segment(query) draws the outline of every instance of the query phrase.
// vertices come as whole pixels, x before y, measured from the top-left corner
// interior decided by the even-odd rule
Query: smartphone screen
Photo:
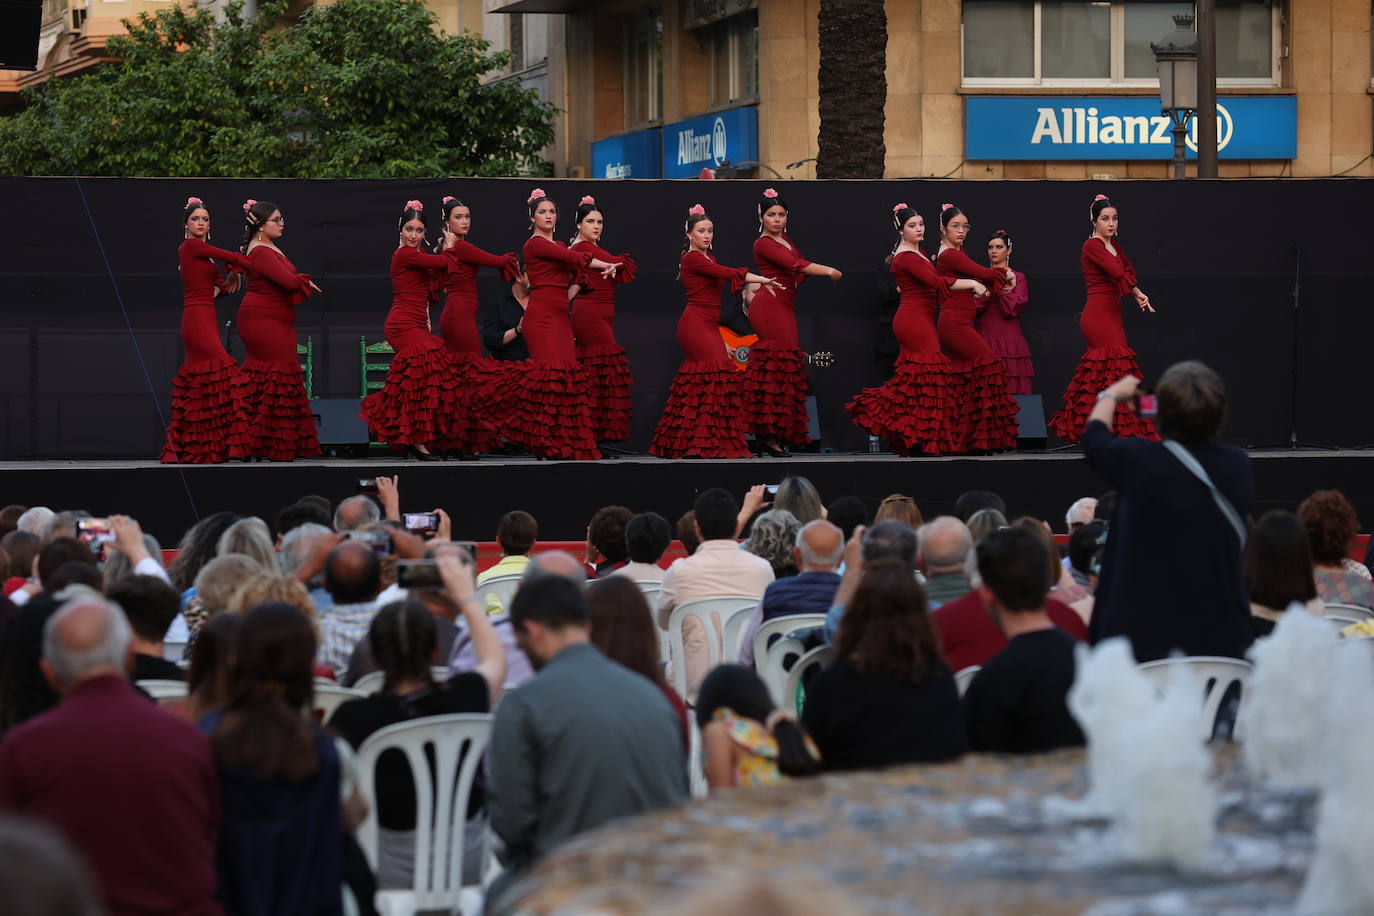
[[[409,590],[431,591],[443,589],[443,582],[436,561],[425,559],[423,560],[399,560],[396,564],[396,582],[398,587]]]
[[[115,537],[110,527],[108,519],[102,518],[82,518],[77,520],[78,539],[84,542],[96,545],[114,542]]]
[[[350,539],[356,539],[368,544],[380,556],[390,555],[392,551],[391,539],[389,535],[384,532],[370,531],[353,531],[348,534]]]
[[[403,520],[406,529],[413,533],[424,536],[432,536],[437,532],[439,521],[438,514],[430,512],[422,512],[418,513],[403,513]]]
[[[360,494],[376,494],[378,491],[375,478],[360,478],[357,482],[357,492]]]
[[[765,492],[770,496],[775,496],[778,490],[780,485],[776,484],[772,485],[767,485],[765,488]]]
[[[1140,394],[1138,400],[1138,413],[1143,418],[1152,418],[1157,416],[1157,407],[1156,396],[1153,394]]]

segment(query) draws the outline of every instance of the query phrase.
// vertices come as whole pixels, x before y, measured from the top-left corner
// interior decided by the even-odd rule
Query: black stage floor
[[[82,508],[100,516],[119,511],[133,515],[167,547],[174,547],[182,532],[200,516],[226,509],[271,520],[276,511],[304,494],[315,493],[336,501],[356,492],[359,478],[398,473],[403,512],[444,508],[455,519],[455,538],[490,540],[503,512],[519,508],[535,514],[545,540],[581,540],[589,517],[602,505],[621,504],[638,511],[656,511],[674,520],[689,508],[697,491],[719,485],[741,494],[750,484],[775,483],[789,474],[809,477],[827,501],[851,494],[875,506],[885,495],[898,491],[915,497],[927,518],[950,511],[959,493],[983,488],[1001,493],[1012,515],[1030,514],[1050,521],[1058,532],[1071,501],[1110,489],[1077,451],[946,458],[906,458],[885,454],[824,454],[723,461],[670,461],[638,456],[587,462],[548,462],[523,459],[429,462],[400,459],[326,459],[289,463],[239,462],[214,466],[170,466],[147,460],[64,460],[0,462],[4,483],[0,504],[46,505],[55,509]],[[1368,483],[1374,468],[1374,451],[1252,451],[1257,493],[1256,515],[1271,508],[1292,508],[1315,489],[1339,488],[1352,500],[1366,527],[1374,520],[1374,493]]]

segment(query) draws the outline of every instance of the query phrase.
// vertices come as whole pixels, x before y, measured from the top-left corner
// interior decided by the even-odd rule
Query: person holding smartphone
[[[186,357],[174,380],[170,420],[160,458],[161,463],[216,463],[245,456],[247,425],[242,402],[248,392],[240,368],[227,353],[219,337],[215,299],[222,294],[237,292],[241,274],[222,271],[215,260],[223,261],[236,271],[246,270],[250,262],[245,255],[209,245],[211,215],[199,197],[189,197],[183,212],[185,239],[178,252],[184,304],[180,329]]]
[[[1113,201],[1099,193],[1089,208],[1093,234],[1082,245],[1081,264],[1088,299],[1078,321],[1087,347],[1065,392],[1062,407],[1049,421],[1049,428],[1064,442],[1077,442],[1096,403],[1097,393],[1124,376],[1142,377],[1135,353],[1128,345],[1121,314],[1121,299],[1130,294],[1142,312],[1155,313],[1148,296],[1140,289],[1136,272],[1118,239],[1119,213]],[[1112,431],[1116,436],[1139,436],[1157,441],[1159,437],[1153,421],[1118,403]]]
[[[613,261],[622,265],[612,280],[603,279],[599,270],[584,269],[570,288],[572,303],[571,321],[576,343],[576,357],[587,373],[589,382],[589,401],[594,435],[598,441],[621,441],[629,438],[631,414],[631,375],[624,348],[617,341],[614,330],[616,288],[634,279],[635,262],[627,254],[613,255],[600,245],[604,223],[603,213],[592,196],[583,196],[575,212],[577,232],[569,248],[608,262]]]
[[[249,200],[244,203],[245,226],[241,250],[250,262],[247,291],[240,305],[237,326],[248,353],[242,366],[249,392],[245,403],[248,422],[247,455],[283,462],[321,454],[316,428],[296,350],[295,310],[314,293],[321,291],[308,274],[298,272],[277,244],[286,230],[282,211],[273,202]]]

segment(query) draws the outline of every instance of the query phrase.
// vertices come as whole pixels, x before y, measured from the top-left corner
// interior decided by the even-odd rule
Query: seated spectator
[[[17,521],[17,530],[32,534],[41,539],[44,531],[55,513],[49,507],[32,507],[22,514]]]
[[[381,509],[377,501],[365,495],[358,495],[341,500],[334,514],[334,531],[342,533],[359,529],[366,525],[380,521],[382,517]]]
[[[914,498],[898,493],[894,493],[889,495],[882,500],[876,513],[873,518],[874,522],[893,520],[906,524],[914,530],[919,528],[924,522],[921,512]]]
[[[1091,497],[1082,497],[1074,502],[1065,513],[1066,532],[1071,534],[1078,529],[1094,521],[1094,513],[1098,503],[1098,499]]]
[[[307,618],[289,605],[274,603],[259,606],[242,615],[234,641],[229,700],[225,707],[201,720],[200,727],[209,737],[219,781],[222,816],[216,857],[217,895],[227,912],[262,914],[342,912],[344,833],[361,821],[366,806],[355,788],[347,802],[342,802],[341,759],[333,738],[307,714],[312,707],[315,636]]]
[[[1250,531],[1246,546],[1243,567],[1246,585],[1250,597],[1251,623],[1256,638],[1270,635],[1281,615],[1294,603],[1305,606],[1307,612],[1317,617],[1323,616],[1324,606],[1314,578],[1314,567],[1308,531],[1294,514],[1281,510],[1271,510],[1263,515]]]
[[[630,562],[616,571],[615,575],[626,577],[637,582],[661,582],[665,570],[659,565],[672,540],[672,531],[668,522],[663,516],[653,512],[637,514],[629,520],[625,530],[626,543]]]
[[[42,544],[35,561],[36,580],[27,584],[9,596],[13,604],[20,607],[28,603],[33,597],[44,593],[51,594],[74,581],[81,581],[100,591],[103,587],[103,579],[98,570],[96,556],[89,545],[71,537],[59,537]],[[90,567],[89,572],[94,575],[94,582],[86,578],[73,578],[73,571],[69,569],[61,581],[54,581],[54,574],[67,563],[81,564]]]
[[[872,528],[857,527],[847,543],[844,554],[845,573],[834,597],[834,603],[827,613],[824,635],[826,641],[833,644],[837,637],[846,606],[860,583],[867,567],[889,561],[910,569],[915,579],[918,550],[917,533],[905,524],[894,520],[874,523]]]
[[[861,499],[853,496],[846,496],[832,502],[828,508],[827,520],[839,527],[844,541],[848,542],[855,528],[859,526],[868,526],[874,519]]]
[[[814,485],[804,477],[790,476],[783,479],[773,497],[772,509],[788,511],[797,521],[799,527],[817,519],[826,518],[826,510]]]
[[[165,569],[160,577],[152,571],[152,566],[162,569],[162,549],[159,543],[152,535],[141,534],[143,550],[132,563],[128,555],[115,547],[107,550],[106,559],[101,568],[107,591],[126,578],[135,575],[140,575],[166,580]],[[146,558],[141,572],[135,573],[134,564]],[[179,612],[180,600],[178,595],[178,614]]]
[[[1100,555],[1105,545],[1107,527],[1103,522],[1093,521],[1075,530],[1070,536],[1068,557],[1074,581],[1088,588],[1089,595],[1069,605],[1086,624],[1091,618],[1094,602],[1094,594],[1100,573]]]
[[[1071,574],[1060,562],[1059,548],[1048,523],[1029,516],[1024,516],[1014,521],[1013,526],[1028,531],[1040,542],[1049,559],[1051,580],[1050,596],[1063,604],[1070,605],[1091,595],[1091,590],[1076,583]]]
[[[1086,743],[1083,734],[1067,706],[1067,695],[1075,676],[1075,640],[1051,621],[1043,608],[1050,583],[1050,570],[1060,568],[1037,534],[1019,525],[991,535],[977,547],[977,570],[982,583],[977,590],[1008,641],[1006,646],[985,662],[968,687],[963,700],[970,746],[974,751],[994,753],[1037,753]]]
[[[272,602],[284,603],[293,607],[309,619],[314,627],[318,627],[319,616],[306,588],[298,579],[278,574],[260,573],[245,580],[229,597],[226,610],[233,613],[244,613],[261,604]]]
[[[918,530],[919,551],[917,564],[925,576],[925,590],[930,610],[969,594],[970,588],[965,569],[972,547],[972,536],[967,526],[958,517],[940,516]]]
[[[775,580],[798,575],[799,569],[794,553],[797,536],[801,526],[798,521],[787,509],[772,509],[758,516],[752,525],[749,538],[743,545],[743,549],[767,561],[772,569]]]
[[[658,601],[658,625],[666,630],[672,613],[678,605],[702,599],[731,596],[760,597],[775,575],[768,561],[741,549],[733,538],[740,506],[728,491],[714,487],[698,494],[694,506],[694,529],[702,542],[694,553],[675,562],[665,573]],[[672,659],[671,664],[685,666],[690,701],[710,665],[706,635],[697,619],[688,618],[683,625],[684,659]]]
[[[701,736],[705,775],[712,792],[744,786],[765,786],[778,784],[788,777],[813,775],[821,770],[821,764],[815,746],[791,716],[776,708],[765,685],[752,668],[740,665],[724,664],[713,669],[702,682],[695,713]]]
[[[825,770],[851,770],[921,762],[939,762],[959,758],[968,748],[956,684],[939,651],[935,633],[927,615],[925,594],[906,562],[883,560],[865,564],[863,575],[839,625],[833,663],[816,675],[807,691],[802,723],[817,745]]]
[[[684,702],[667,682],[663,674],[658,629],[653,620],[653,613],[643,592],[637,585],[621,576],[614,576],[589,584],[586,593],[590,641],[609,659],[645,677],[658,686],[681,719],[684,741],[690,741],[688,713]]]
[[[604,657],[589,641],[587,610],[583,588],[558,575],[541,575],[523,585],[514,598],[511,615],[519,643],[539,673],[528,683],[505,697],[496,714],[489,760],[491,826],[507,847],[508,867],[490,887],[488,912],[503,911],[502,894],[535,863],[568,838],[613,820],[674,806],[689,800],[685,749],[680,722],[660,689],[643,677]]]
[[[1340,603],[1374,609],[1374,589],[1368,569],[1349,557],[1349,549],[1359,526],[1353,507],[1339,490],[1322,490],[1314,493],[1298,507],[1298,516],[1308,535],[1315,567],[1315,576],[1318,593],[1324,603]]]
[[[91,518],[90,513],[84,510],[63,510],[53,514],[43,529],[40,535],[45,544],[59,538],[76,538],[78,534],[78,523],[80,519]]]
[[[241,618],[240,614],[224,613],[211,618],[201,629],[196,640],[190,648],[190,662],[187,675],[188,689],[188,700],[177,712],[192,722],[198,722],[212,713],[222,710],[229,700],[232,652],[233,644]]]
[[[308,498],[302,498],[283,509],[275,516],[273,526],[276,533],[276,544],[283,549],[286,535],[299,527],[307,525],[317,526],[329,531],[332,521],[327,501],[318,502]]]
[[[977,512],[968,520],[967,524],[972,542],[976,545],[984,540],[994,532],[1008,527],[1008,522],[1004,515],[996,509],[982,509]]]
[[[796,614],[826,614],[831,608],[842,578],[836,571],[842,559],[845,545],[839,528],[825,520],[816,520],[801,528],[797,535],[793,549],[796,562],[802,571],[796,576],[776,580],[768,585],[760,604],[745,630],[741,647],[740,662],[746,665],[754,666],[753,639],[760,626],[768,620]]]
[[[629,555],[626,539],[626,528],[634,513],[624,506],[607,506],[597,511],[592,518],[587,529],[586,554],[585,558],[589,577],[594,578],[611,574],[627,564]]]
[[[478,575],[476,583],[479,587],[495,577],[522,574],[530,561],[530,554],[537,541],[538,529],[536,520],[527,512],[517,510],[507,513],[499,520],[496,532],[496,539],[502,551],[502,556],[498,562]],[[503,614],[505,609],[499,596],[489,593],[485,598],[486,612],[493,616]]]
[[[0,818],[0,900],[4,900],[11,916],[103,916],[104,912],[95,890],[93,876],[77,851],[60,833],[37,819],[7,816]]]
[[[957,498],[954,509],[954,517],[967,524],[974,514],[983,509],[994,509],[1005,517],[1007,512],[1004,500],[997,494],[992,491],[967,491]]]
[[[379,606],[378,599],[384,588],[378,556],[368,544],[358,540],[349,539],[341,542],[329,553],[325,566],[325,588],[331,597],[332,605],[330,613],[321,620],[318,662],[335,670],[337,676],[344,673],[355,645],[365,637]]]
[[[683,544],[685,557],[693,556],[702,542],[696,526],[695,510],[690,510],[677,519],[675,530],[678,540]]]
[[[219,540],[225,530],[237,520],[237,516],[227,511],[217,513],[200,520],[183,535],[178,545],[176,557],[168,573],[172,584],[181,594],[182,614],[169,629],[167,640],[174,643],[190,644],[194,638],[194,630],[207,618],[207,611],[201,602],[196,601],[195,580],[204,566],[216,557]]]
[[[489,712],[500,696],[505,680],[506,657],[489,619],[476,600],[472,568],[466,552],[451,547],[436,558],[447,590],[454,595],[477,646],[478,665],[475,671],[456,674],[446,683],[435,683],[431,671],[439,656],[434,616],[416,599],[389,604],[378,612],[369,629],[367,641],[385,676],[381,691],[368,697],[348,701],[339,706],[328,723],[357,750],[370,735],[390,725],[437,715]],[[377,884],[380,889],[412,887],[415,855],[416,799],[413,778],[404,753],[390,750],[378,760],[376,805],[380,827]],[[480,780],[474,787],[467,814],[463,884],[476,884],[481,878],[487,821]]]
[[[275,572],[278,568],[274,543],[266,523],[261,519],[254,517],[238,519],[227,528],[221,536],[217,550],[217,556],[225,556],[231,554],[240,554],[254,559],[263,570]]]
[[[133,668],[130,675],[132,680],[185,680],[185,674],[178,666],[164,657],[164,639],[168,628],[179,612],[179,596],[171,585],[153,577],[139,575],[129,576],[111,586],[107,594],[109,599],[122,609],[132,631]]]
[[[15,504],[11,504],[0,510],[0,539],[17,530],[19,519],[28,511],[27,507]]]
[[[430,614],[435,626],[437,648],[433,665],[446,665],[460,631],[457,621],[460,615],[460,608],[449,596],[446,590],[412,590],[406,600],[417,602]],[[373,655],[369,639],[362,639],[355,645],[341,683],[347,686],[354,686],[365,675],[381,670]]]
[[[34,563],[38,553],[40,541],[36,535],[20,530],[16,530],[0,539],[0,546],[8,556],[9,564],[3,588],[4,595],[8,596],[31,580],[34,575]]]
[[[300,579],[299,573],[315,551],[327,543],[333,546],[338,540],[330,528],[318,523],[304,522],[291,528],[281,537],[278,563],[283,574]],[[333,603],[323,586],[323,568],[307,572],[304,582],[317,613],[321,615],[327,613]]]
[[[130,663],[130,631],[123,614],[102,599],[93,596],[71,601],[51,616],[44,629],[43,670],[63,699],[57,707],[8,732],[0,746],[0,811],[35,817],[52,824],[75,844],[94,874],[106,908],[112,914],[178,913],[216,915],[214,858],[221,808],[209,743],[192,725],[168,714],[135,692],[127,679]]]
[[[231,598],[243,582],[263,573],[263,568],[253,559],[243,554],[228,554],[212,560],[202,567],[195,580],[195,594],[190,602],[183,605],[182,615],[191,634],[189,644],[193,644],[199,630],[207,620],[228,610]]]

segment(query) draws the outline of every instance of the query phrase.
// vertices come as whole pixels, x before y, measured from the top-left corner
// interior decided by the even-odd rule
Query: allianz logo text
[[[699,134],[688,128],[681,129],[678,134],[677,165],[691,165],[708,162],[718,166],[726,157],[728,146],[728,139],[724,120],[718,116],[714,121],[711,132]]]
[[[1120,144],[1151,144],[1172,145],[1171,124],[1168,116],[1099,115],[1098,107],[1067,107],[1037,107],[1037,120],[1030,140],[1032,144],[1077,145]],[[1217,104],[1218,150],[1225,150],[1233,137],[1233,122],[1230,113],[1223,105]],[[1195,117],[1190,120],[1186,143],[1189,149],[1196,150],[1197,130]]]

